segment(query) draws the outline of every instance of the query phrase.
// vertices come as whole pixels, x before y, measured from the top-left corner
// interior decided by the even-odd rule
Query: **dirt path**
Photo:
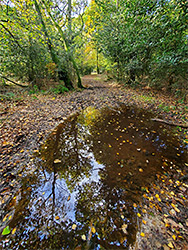
[[[0,103],[0,156],[0,175],[1,179],[0,188],[0,221],[4,218],[5,213],[4,208],[12,199],[20,187],[19,181],[24,173],[24,169],[32,172],[33,161],[32,154],[44,142],[46,137],[54,128],[71,114],[91,106],[98,108],[107,106],[112,107],[116,107],[122,103],[128,105],[135,105],[141,108],[150,110],[157,115],[156,117],[178,123],[185,123],[188,119],[186,112],[186,104],[182,104],[173,98],[168,98],[164,95],[140,89],[136,90],[122,87],[112,82],[111,83],[102,81],[100,76],[87,76],[83,78],[83,82],[86,87],[84,90],[57,96],[50,95],[24,96],[20,101],[9,101]],[[188,188],[186,175],[187,166],[185,166],[185,170],[180,173],[172,172],[171,176],[167,176],[164,183],[160,176],[156,182],[156,188],[154,187],[146,193],[145,202],[145,210],[150,211],[150,215],[143,213],[142,219],[148,223],[143,225],[143,235],[138,235],[137,240],[136,249],[188,249],[188,231],[187,205]],[[168,185],[168,193],[166,187],[173,175],[177,176],[178,184]],[[188,139],[185,128],[178,132],[183,135],[186,144]],[[157,215],[152,217],[151,212]],[[160,203],[158,197],[160,193]],[[168,197],[168,202],[165,201]]]

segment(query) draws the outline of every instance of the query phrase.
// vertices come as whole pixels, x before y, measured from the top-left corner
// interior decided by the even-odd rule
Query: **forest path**
[[[70,115],[91,106],[96,108],[109,107],[116,107],[121,104],[132,105],[152,111],[157,117],[177,123],[182,123],[187,121],[187,107],[185,103],[180,103],[175,98],[166,96],[157,92],[153,92],[143,89],[136,89],[126,88],[114,82],[105,82],[103,77],[99,75],[92,75],[83,77],[83,84],[86,88],[80,91],[74,91],[61,95],[46,95],[40,94],[36,95],[24,96],[21,100],[2,102],[1,104],[0,143],[1,141],[0,153],[1,157],[0,162],[1,167],[0,172],[1,181],[0,188],[0,216],[2,221],[5,214],[4,208],[12,199],[20,188],[20,179],[24,173],[25,168],[28,172],[32,172],[34,150],[38,150],[39,146],[44,142],[46,137],[57,125],[65,120]],[[161,247],[166,250],[175,247],[175,249],[187,249],[188,241],[187,231],[188,223],[186,215],[187,199],[187,191],[188,185],[185,183],[181,185],[182,190],[178,190],[182,194],[182,198],[178,201],[182,209],[181,213],[175,210],[176,214],[173,215],[173,221],[162,217],[167,205],[165,203],[161,205],[157,212],[156,217],[148,217],[148,222],[145,229],[146,238],[142,236],[138,238],[138,249],[154,249],[147,247],[149,244],[154,248],[157,243],[159,247],[155,249],[162,249]],[[177,132],[182,134],[184,138],[186,144],[188,139],[186,130],[182,129]],[[178,180],[187,173],[183,173],[176,173]],[[156,213],[155,206],[151,209],[148,204],[147,208],[153,211],[152,213]],[[163,242],[166,240],[165,248],[160,242],[160,236]],[[175,193],[177,189],[172,186],[170,191]],[[157,242],[153,239],[154,235],[159,238]],[[174,229],[179,233],[174,236]],[[166,187],[160,187],[163,191]],[[168,176],[169,181],[172,176]],[[169,197],[169,199],[174,199],[174,197]]]

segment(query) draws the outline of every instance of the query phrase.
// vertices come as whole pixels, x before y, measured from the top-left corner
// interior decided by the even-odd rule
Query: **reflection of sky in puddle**
[[[15,242],[22,242],[27,250],[28,244],[33,249],[47,249],[49,242],[54,249],[73,249],[80,245],[87,248],[87,241],[91,245],[91,249],[100,249],[101,245],[105,249],[110,249],[114,246],[124,249],[134,243],[139,224],[137,216],[139,205],[142,200],[142,193],[141,188],[152,184],[156,174],[160,173],[165,168],[167,172],[170,168],[180,166],[185,161],[184,150],[179,143],[176,137],[166,132],[170,127],[151,122],[149,113],[126,109],[119,111],[105,110],[100,112],[91,109],[80,114],[69,118],[64,124],[60,124],[49,137],[36,156],[35,162],[37,169],[34,174],[23,179],[23,186],[21,190],[22,199],[16,208],[14,218],[10,224],[12,228],[16,226],[17,230],[14,238],[10,236],[10,248],[14,249]],[[122,231],[122,225],[127,225],[126,233]],[[91,227],[95,227],[96,233],[91,233]],[[82,235],[86,237],[86,241],[82,239]],[[72,229],[73,223],[77,227]],[[59,163],[54,163],[57,158]],[[134,207],[135,202],[138,206]]]
[[[95,195],[98,195],[100,191],[100,178],[99,171],[103,169],[104,165],[98,163],[95,159],[93,153],[86,154],[83,150],[83,155],[85,154],[90,161],[90,164],[92,167],[89,172],[89,176],[84,175],[80,175],[79,180],[74,187],[73,191],[70,194],[70,192],[65,179],[61,178],[57,172],[54,179],[54,173],[49,174],[45,169],[44,173],[41,177],[42,181],[40,186],[35,189],[33,196],[35,197],[33,202],[29,203],[29,209],[33,218],[39,217],[38,213],[40,209],[39,210],[39,206],[41,206],[43,211],[43,216],[49,216],[49,207],[54,206],[54,212],[55,216],[59,216],[57,222],[62,222],[71,221],[75,223],[80,223],[76,219],[75,212],[76,210],[77,198],[80,188],[87,184],[98,183],[99,185],[95,185]],[[99,201],[98,204],[95,204],[96,207],[101,207],[104,201]],[[53,189],[54,181],[55,179],[54,194],[55,200],[52,199],[53,193]],[[84,187],[83,190],[84,193]],[[50,222],[50,217],[49,220]]]

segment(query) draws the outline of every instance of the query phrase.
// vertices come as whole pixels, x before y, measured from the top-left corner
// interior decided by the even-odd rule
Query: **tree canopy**
[[[40,79],[47,78],[57,78],[64,81],[66,87],[70,89],[74,87],[76,81],[78,87],[82,87],[81,79],[81,75],[90,73],[95,70],[99,73],[105,71],[109,73],[119,81],[125,83],[132,84],[143,80],[156,85],[160,88],[165,84],[169,89],[176,89],[180,86],[184,88],[187,83],[188,49],[188,24],[187,2],[178,0],[144,0],[140,1],[136,0],[131,1],[119,0],[92,0],[88,5],[88,1],[82,0],[68,0],[64,1],[52,0],[49,1],[45,0],[12,0],[10,1],[2,0],[0,6],[0,12],[1,16],[0,23],[1,30],[0,34],[1,40],[1,67],[0,72],[2,76],[8,77],[27,82],[36,82]]]

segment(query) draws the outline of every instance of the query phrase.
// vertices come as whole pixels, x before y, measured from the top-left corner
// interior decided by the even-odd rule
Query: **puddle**
[[[19,194],[15,197],[7,210],[9,218],[9,228],[15,232],[7,236],[1,236],[1,246],[8,249],[127,249],[134,244],[139,225],[137,216],[139,205],[142,201],[143,188],[152,185],[156,175],[164,171],[168,171],[172,168],[180,168],[185,161],[186,155],[185,148],[181,146],[178,138],[173,134],[170,126],[151,121],[151,114],[131,108],[122,107],[118,110],[102,109],[101,111],[89,108],[82,113],[71,117],[57,127],[49,136],[45,144],[41,146],[40,150],[36,155],[34,163],[37,169],[34,173],[23,178],[22,187]]]

